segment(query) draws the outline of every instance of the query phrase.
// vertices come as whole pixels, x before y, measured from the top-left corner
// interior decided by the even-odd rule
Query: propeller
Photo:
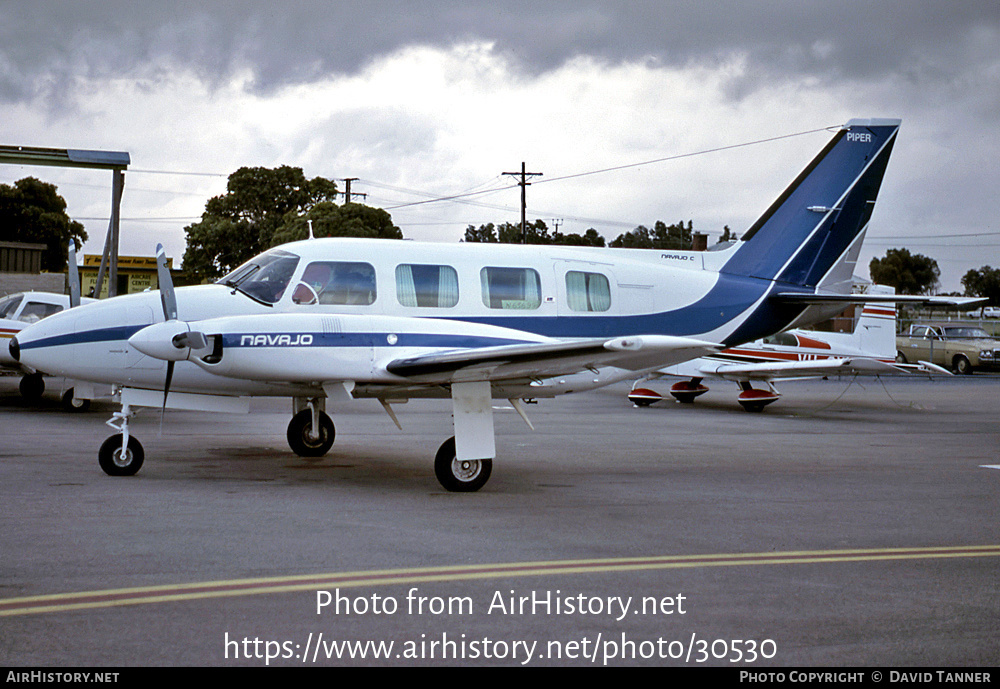
[[[129,343],[145,355],[167,361],[161,419],[166,406],[176,361],[188,359],[192,350],[206,349],[208,345],[207,339],[203,332],[191,331],[188,324],[178,319],[177,300],[162,243],[156,246],[156,261],[161,303],[165,322],[154,324],[142,329],[129,338]]]

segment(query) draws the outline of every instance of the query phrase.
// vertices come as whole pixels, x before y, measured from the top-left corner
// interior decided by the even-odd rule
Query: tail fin
[[[854,345],[861,351],[881,360],[894,361],[896,354],[896,323],[897,314],[895,302],[865,302],[861,307],[861,313],[857,321],[853,335]],[[894,287],[875,284],[868,287],[866,294],[875,295],[891,295],[895,293]]]
[[[771,206],[743,236],[739,248],[722,269],[726,273],[760,278],[813,288],[843,281],[845,271],[848,283],[854,268],[843,265],[855,258],[869,221],[900,123],[897,119],[856,119],[848,122]]]
[[[867,354],[879,359],[893,361],[896,355],[896,309],[893,303],[867,303],[863,305],[861,316],[858,319],[853,336],[856,347]]]

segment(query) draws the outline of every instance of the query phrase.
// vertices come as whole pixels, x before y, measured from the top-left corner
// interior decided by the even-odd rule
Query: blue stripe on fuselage
[[[493,316],[455,317],[448,319],[503,327],[555,338],[614,337],[641,334],[657,334],[681,336],[701,336],[723,327],[754,306],[774,283],[747,277],[720,274],[718,281],[706,295],[693,304],[669,311],[649,314],[609,316],[592,315],[554,316],[511,315],[509,311]],[[243,341],[246,336],[270,335],[276,346],[289,346],[291,339],[280,344],[272,338],[285,334],[292,336],[311,335],[311,342],[306,346],[299,339],[298,346],[353,347],[386,347],[388,334],[396,335],[396,347],[473,348],[529,343],[530,340],[464,335],[394,332],[334,333],[246,333],[226,334],[223,339],[223,347],[252,347],[269,345]],[[780,330],[801,312],[802,307],[783,306],[775,307],[765,300],[724,343],[731,344],[753,340]],[[135,325],[98,329],[49,337],[23,343],[22,350],[107,341],[125,341],[147,325]],[[796,291],[796,286],[784,285],[781,291]]]
[[[462,321],[517,329],[555,338],[610,337],[645,334],[657,334],[689,337],[702,336],[724,327],[752,307],[775,284],[769,281],[723,273],[709,292],[693,304],[674,310],[650,314],[614,316],[587,315],[583,316],[549,316],[511,315],[505,311],[502,315],[453,318]],[[765,303],[750,314],[741,328],[739,342],[749,341],[778,331],[801,313],[802,307],[776,309]],[[782,291],[796,291],[796,286],[786,286]],[[726,344],[731,340],[731,336],[726,338]]]
[[[223,348],[239,348],[297,346],[326,347],[383,347],[388,345],[388,336],[393,335],[396,339],[392,346],[403,347],[450,348],[455,349],[488,347],[519,344],[529,344],[533,341],[517,339],[425,333],[354,332],[342,333],[281,333],[277,332],[261,333],[231,333],[223,335]],[[282,342],[281,337],[289,338]]]
[[[48,347],[101,342],[126,341],[134,334],[149,324],[130,326],[120,326],[108,328],[102,328],[48,337],[19,343],[20,349],[24,351]]]

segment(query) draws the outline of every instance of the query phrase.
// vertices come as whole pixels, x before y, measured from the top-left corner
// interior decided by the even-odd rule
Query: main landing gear
[[[492,459],[469,459],[461,460],[457,458],[455,437],[453,436],[444,442],[439,449],[435,457],[435,474],[440,484],[447,490],[453,492],[475,492],[484,486],[490,477],[492,470]]]
[[[325,455],[331,448],[335,440],[335,427],[331,419],[322,408],[323,399],[310,399],[307,404],[307,408],[299,410],[295,413],[288,426],[286,434],[290,448],[299,456],[308,459],[316,459]]]

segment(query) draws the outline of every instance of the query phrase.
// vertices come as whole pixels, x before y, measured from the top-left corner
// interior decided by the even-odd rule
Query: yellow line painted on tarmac
[[[0,599],[0,617],[58,612],[141,604],[173,602],[226,597],[284,593],[334,587],[341,588],[413,584],[418,583],[568,574],[583,574],[664,569],[830,563],[953,558],[1000,557],[1000,545],[864,549],[685,555],[483,564],[379,570],[216,581],[78,592]]]

